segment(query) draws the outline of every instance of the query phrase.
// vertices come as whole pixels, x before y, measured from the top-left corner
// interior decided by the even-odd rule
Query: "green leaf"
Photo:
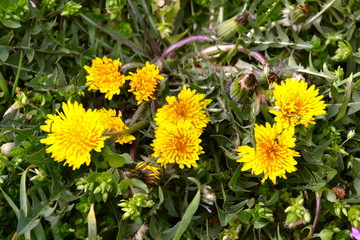
[[[125,194],[127,192],[128,188],[131,183],[131,179],[129,178],[125,178],[127,179],[123,179],[119,184],[119,190],[121,194]]]
[[[215,203],[216,207],[221,226],[225,226],[229,224],[228,223],[241,211],[241,209],[236,212],[232,213],[230,213],[226,212],[221,209],[220,208],[216,202]]]
[[[321,163],[323,154],[327,146],[328,147],[332,141],[331,139],[320,145],[315,148],[315,149],[311,147],[305,147],[301,148],[301,154],[306,161],[312,163]]]
[[[198,208],[198,207],[200,203],[200,199],[201,195],[200,190],[198,190],[195,196],[189,205],[184,214],[181,221],[179,222],[179,226],[173,238],[173,240],[179,240],[189,225],[192,220],[192,218]]]
[[[149,212],[149,215],[155,214],[156,210],[158,210],[164,201],[164,196],[161,186],[159,186],[158,189],[158,196],[159,200],[157,202],[152,208]]]
[[[26,217],[25,212],[24,214],[23,210],[20,210],[20,215],[18,224],[17,229],[17,234],[21,235],[30,231],[34,228],[39,224],[40,220],[39,216],[37,215],[34,217],[30,218]]]
[[[358,158],[352,158],[352,161],[351,162],[353,167],[352,168],[352,172],[354,176],[355,177],[360,178],[360,159]]]
[[[351,89],[352,91],[351,85],[353,81],[353,77],[352,74],[351,74],[347,81],[346,88],[345,87],[345,92],[341,107],[340,108],[339,112],[335,120],[335,122],[339,121],[341,118],[345,116],[349,101],[350,101],[351,97]]]
[[[264,227],[268,224],[269,224],[269,222],[258,220],[257,219],[254,223],[254,228],[256,229],[260,229]]]
[[[242,211],[238,214],[240,222],[242,222],[244,224],[249,225],[251,223],[250,219],[251,221],[252,214],[246,211]]]
[[[9,55],[9,51],[8,47],[4,46],[1,46],[0,44],[0,61],[2,62],[6,62],[7,58],[8,60]]]
[[[88,240],[95,240],[97,239],[97,235],[96,218],[94,208],[94,203],[92,203],[90,209],[90,210],[87,217],[88,223]]]
[[[125,158],[122,156],[115,153],[111,153],[105,156],[104,155],[104,159],[111,167],[115,168],[119,168],[122,167],[125,163]]]
[[[2,188],[0,188],[1,191],[5,199],[13,210],[17,218],[18,219],[19,219],[20,213],[20,211],[11,198],[4,192]]]
[[[242,166],[240,165],[239,165],[236,170],[233,174],[231,179],[228,184],[231,190],[235,192],[241,191],[244,192],[250,192],[250,190],[247,190],[243,188],[239,185],[238,178],[240,177],[241,171]]]
[[[149,189],[147,185],[145,183],[138,179],[134,178],[131,179],[131,184],[135,187],[140,189],[147,193],[149,193]]]
[[[23,212],[26,218],[28,212],[28,208],[27,204],[28,200],[27,201],[26,186],[26,176],[28,169],[27,169],[22,173],[21,177],[20,186],[20,211],[23,211]],[[20,213],[21,216],[21,212]]]
[[[8,34],[1,38],[0,39],[0,45],[6,46],[10,45],[10,42],[14,36],[14,34],[13,30],[12,30],[8,32]]]
[[[15,29],[21,27],[21,25],[19,21],[15,20],[8,21],[3,19],[0,19],[1,22],[4,26]]]
[[[46,240],[46,238],[44,230],[41,223],[39,223],[34,229],[34,233],[36,237],[37,240]]]
[[[4,93],[4,95],[5,99],[10,100],[10,93],[5,80],[1,72],[0,73],[0,88]]]
[[[336,194],[331,190],[327,188],[323,191],[325,198],[330,202],[334,202],[332,203],[336,202],[337,198]]]

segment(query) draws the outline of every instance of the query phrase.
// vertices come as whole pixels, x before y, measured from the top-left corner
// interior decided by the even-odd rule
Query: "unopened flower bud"
[[[10,142],[3,144],[0,149],[2,154],[6,156],[10,156],[11,151],[14,147],[15,144],[13,142]]]
[[[279,81],[279,77],[276,73],[272,72],[268,72],[270,73],[266,76],[268,83],[278,83]]]
[[[95,194],[96,194],[100,193],[102,189],[101,188],[100,186],[97,186],[93,192]]]
[[[350,130],[347,135],[347,139],[352,139],[355,135],[355,130]]]
[[[106,192],[105,191],[102,195],[102,199],[105,203],[107,201],[108,197],[108,193]]]
[[[212,191],[212,190],[211,186],[205,185],[201,190],[201,201],[209,205],[213,205],[213,204],[216,200],[216,196]]]

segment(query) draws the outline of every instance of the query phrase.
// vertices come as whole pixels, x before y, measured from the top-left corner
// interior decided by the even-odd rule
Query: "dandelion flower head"
[[[285,128],[289,126],[293,127],[300,124],[304,125],[306,127],[310,124],[315,124],[314,120],[315,120],[314,116],[321,115],[326,113],[325,109],[326,105],[322,100],[323,96],[322,95],[318,95],[319,91],[317,88],[315,91],[315,86],[313,85],[308,88],[308,84],[304,81],[299,80],[297,79],[289,78],[284,82],[279,85],[275,83],[275,88],[273,94],[274,94],[276,109],[269,111],[276,115],[275,121],[281,125]]]
[[[201,131],[197,129],[192,126],[191,122],[187,121],[182,121],[175,125],[171,123],[156,128],[155,133],[155,138],[151,145],[154,149],[152,156],[158,158],[156,161],[166,168],[166,164],[177,163],[181,169],[185,166],[189,168],[192,166],[197,167],[196,161],[199,160],[199,155],[203,153],[203,149],[200,145],[201,141],[200,137]]]
[[[291,148],[295,147],[294,128],[288,128],[284,129],[275,124],[272,126],[268,123],[265,125],[255,125],[254,129],[256,144],[256,149],[248,146],[241,146],[237,148],[238,155],[242,157],[236,161],[245,163],[244,164],[241,171],[245,171],[251,169],[253,174],[258,175],[263,173],[264,176],[261,182],[263,183],[268,178],[276,185],[276,177],[281,177],[286,179],[286,172],[290,173],[296,171],[295,165],[298,164],[294,158],[300,154]]]
[[[62,106],[63,111],[61,114],[58,110],[58,115],[50,114],[47,115],[48,119],[41,127],[42,130],[49,132],[47,137],[41,140],[41,144],[52,145],[46,149],[46,153],[51,153],[51,156],[55,161],[60,162],[65,161],[64,165],[68,164],[74,170],[78,168],[83,164],[90,165],[90,151],[93,150],[100,152],[104,145],[104,141],[108,138],[101,135],[104,129],[103,125],[100,120],[101,116],[99,111],[90,109],[86,111],[81,104],[76,102],[72,103],[69,100],[67,103],[63,103]]]
[[[87,78],[86,85],[89,85],[89,90],[97,91],[98,89],[101,93],[105,93],[105,97],[110,100],[112,99],[114,95],[120,94],[120,88],[125,84],[126,77],[120,73],[119,69],[122,65],[121,61],[109,59],[105,55],[102,59],[98,58],[92,60],[92,66],[83,66],[89,75],[85,77]]]
[[[129,129],[122,119],[122,115],[121,111],[118,112],[118,116],[116,116],[116,110],[112,109],[107,110],[103,108],[103,109],[100,110],[101,116],[101,121],[104,125],[104,129],[106,129],[106,132],[115,131],[115,132],[128,130]],[[128,143],[132,143],[132,141],[136,138],[132,135],[125,135],[123,136],[119,136],[115,142],[121,144]]]
[[[178,99],[174,96],[167,96],[166,100],[168,104],[163,106],[162,108],[158,109],[155,117],[156,125],[161,126],[170,123],[176,124],[180,121],[190,121],[195,128],[201,129],[205,127],[210,120],[206,114],[205,110],[208,104],[211,103],[211,99],[205,99],[205,94],[196,94],[196,91],[188,88],[184,85],[183,88],[178,95]]]
[[[147,102],[151,99],[155,99],[155,93],[161,80],[165,79],[160,73],[159,69],[156,65],[146,62],[146,64],[142,69],[137,69],[137,72],[135,73],[130,72],[130,76],[127,77],[130,81],[130,87],[129,92],[133,92],[133,93],[138,104],[145,101]]]

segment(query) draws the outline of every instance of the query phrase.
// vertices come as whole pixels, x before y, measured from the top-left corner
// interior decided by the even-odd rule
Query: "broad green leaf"
[[[8,32],[8,34],[1,38],[0,39],[0,45],[6,46],[10,45],[10,42],[14,36],[14,31],[12,30]]]
[[[4,26],[15,29],[18,28],[22,27],[21,26],[20,22],[16,20],[13,20],[9,21],[4,19],[0,19],[1,22]]]
[[[129,178],[125,178],[127,179],[123,179],[119,184],[119,188],[120,194],[125,194],[128,189],[128,188],[131,183],[131,179]]]
[[[149,189],[147,185],[145,183],[138,179],[134,178],[131,179],[131,184],[135,187],[140,189],[147,193],[149,193]]]
[[[254,228],[256,229],[260,229],[264,227],[270,223],[265,221],[260,220],[256,220],[254,223]]]
[[[242,211],[238,214],[240,222],[242,222],[244,224],[249,225],[251,222],[250,221],[252,217],[252,214],[246,211]]]
[[[0,61],[2,62],[6,62],[9,56],[9,51],[8,47],[4,46],[1,46],[0,44]]]

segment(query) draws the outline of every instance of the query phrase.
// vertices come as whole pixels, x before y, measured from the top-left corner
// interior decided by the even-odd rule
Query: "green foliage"
[[[360,227],[360,124],[360,44],[359,40],[360,4],[356,1],[313,1],[306,6],[307,1],[217,1],[191,0],[179,1],[143,0],[69,1],[47,0],[38,1],[16,0],[0,0],[0,146],[0,239],[130,239],[136,235],[148,239],[349,239],[351,227]],[[297,171],[288,174],[275,185],[268,180],[261,184],[261,176],[243,170],[235,150],[239,145],[255,146],[253,124],[274,123],[274,116],[268,112],[274,105],[273,89],[275,83],[279,83],[289,77],[303,78],[317,89],[327,105],[326,115],[316,117],[315,124],[308,127],[298,126],[296,132]],[[182,169],[172,164],[160,170],[161,178],[159,186],[149,187],[134,171],[135,164],[141,161],[156,162],[156,158],[152,157],[156,109],[166,104],[166,96],[176,96],[184,83],[212,101],[206,110],[211,120],[201,136],[204,152],[198,162],[198,168]],[[75,171],[54,160],[40,140],[47,136],[39,127],[45,124],[48,114],[55,114],[66,100],[81,102],[86,109],[112,108],[121,111],[124,122],[130,126],[136,139],[132,144],[118,145],[110,137],[101,152],[91,152],[91,163]],[[120,94],[108,102],[101,93],[87,91],[85,65],[91,66],[91,59],[105,56],[123,61],[123,74],[128,74],[147,61],[157,64],[166,80],[162,81],[156,94],[158,100],[138,106],[126,83]],[[242,88],[241,81],[250,74],[255,77],[256,83],[250,92]],[[271,79],[270,72],[278,77]]]

